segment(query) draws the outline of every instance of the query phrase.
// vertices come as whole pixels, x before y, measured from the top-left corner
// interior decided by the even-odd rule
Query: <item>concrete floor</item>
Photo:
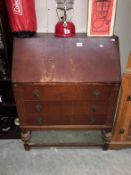
[[[104,151],[98,148],[96,149],[91,148],[85,149],[58,149],[54,148],[42,149],[33,149],[28,152],[24,151],[23,145],[20,140],[0,140],[0,175],[131,175],[131,149],[127,149],[119,151]]]

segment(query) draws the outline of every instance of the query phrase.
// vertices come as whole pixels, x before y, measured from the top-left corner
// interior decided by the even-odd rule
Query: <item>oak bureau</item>
[[[126,69],[122,76],[121,88],[119,98],[118,108],[117,108],[115,120],[113,128],[112,136],[109,148],[112,149],[118,149],[127,148],[131,148],[131,52],[130,52]]]
[[[34,132],[46,132],[47,134],[52,131],[58,131],[58,133],[62,133],[62,131],[68,131],[77,132],[98,131],[104,134],[104,142],[100,145],[108,146],[110,139],[108,136],[112,129],[118,93],[121,79],[120,68],[119,50],[118,37],[89,38],[84,34],[77,34],[77,36],[73,38],[56,38],[50,34],[37,34],[39,35],[32,38],[18,39],[17,37],[14,42],[13,63],[12,79],[14,92],[22,131],[22,139],[24,142],[25,149],[28,150],[34,146],[51,146],[53,145],[60,146],[82,145],[86,146],[89,144],[75,143],[76,144],[71,143],[41,144],[32,143],[31,138],[31,134]],[[91,145],[98,144],[92,142]]]

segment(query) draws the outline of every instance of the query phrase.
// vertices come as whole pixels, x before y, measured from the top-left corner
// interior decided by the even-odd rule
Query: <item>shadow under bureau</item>
[[[14,93],[22,131],[22,139],[24,142],[25,149],[28,150],[32,147],[39,146],[90,146],[99,145],[107,147],[110,141],[109,134],[112,130],[117,99],[120,83],[120,66],[118,40],[118,37],[93,38],[89,38],[84,34],[79,34],[73,38],[56,38],[51,35],[39,35],[32,38],[20,39],[16,38],[14,42],[13,65],[12,77]],[[55,136],[57,136],[57,141],[55,140]],[[97,137],[100,137],[100,143]]]

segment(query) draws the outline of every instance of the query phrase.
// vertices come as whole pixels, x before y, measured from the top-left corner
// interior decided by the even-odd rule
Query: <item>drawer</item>
[[[24,102],[25,108],[25,118],[23,122],[22,121],[23,124],[36,125],[89,125],[103,125],[106,123],[107,115],[108,104],[104,101],[83,101],[55,102],[40,102],[42,101],[36,102],[30,101],[26,101]]]
[[[41,115],[27,115],[25,119],[24,117],[22,120],[22,124],[25,125],[31,125],[29,126],[36,125],[36,126],[43,125],[105,125],[107,124],[106,119],[107,118],[106,115],[76,115],[72,116],[68,115],[59,116],[61,115],[54,116],[56,115],[51,116],[43,115],[45,116]]]
[[[109,98],[113,88],[113,85],[96,85],[98,84],[92,85],[89,84],[89,85],[85,84],[87,85],[24,85],[20,86],[21,90],[21,92],[20,90],[23,99],[26,100],[34,100],[53,101],[60,101],[69,100],[73,101],[78,100],[105,100]]]
[[[42,101],[24,101],[25,111],[26,114],[40,115],[46,115],[50,116],[59,115],[63,116],[63,115],[67,116],[65,115],[90,115],[94,114],[99,115],[105,115],[107,114],[108,106],[108,102],[102,101],[95,101],[91,100],[93,101],[55,101],[57,102],[51,101],[46,102]]]

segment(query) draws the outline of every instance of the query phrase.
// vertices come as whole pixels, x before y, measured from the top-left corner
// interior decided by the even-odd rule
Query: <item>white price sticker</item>
[[[82,42],[78,42],[77,44],[76,42],[76,47],[83,47],[83,43]]]

